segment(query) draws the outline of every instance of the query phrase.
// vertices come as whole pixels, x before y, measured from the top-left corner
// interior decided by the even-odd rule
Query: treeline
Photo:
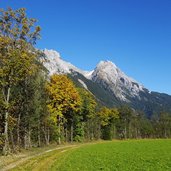
[[[33,147],[38,147],[55,142],[60,143],[77,141],[78,142],[102,139],[111,139],[116,138],[120,139],[135,138],[167,138],[171,137],[171,114],[163,112],[155,115],[149,119],[141,112],[136,111],[127,106],[123,106],[110,109],[99,104],[94,96],[88,90],[76,86],[67,75],[56,75],[48,76],[48,71],[44,68],[43,63],[46,59],[40,51],[34,48],[36,41],[40,36],[39,32],[41,30],[39,26],[35,26],[37,20],[27,18],[24,8],[15,10],[9,9],[5,11],[1,10],[0,21],[0,106],[0,149],[4,155],[10,152],[18,151],[21,147],[27,149]]]

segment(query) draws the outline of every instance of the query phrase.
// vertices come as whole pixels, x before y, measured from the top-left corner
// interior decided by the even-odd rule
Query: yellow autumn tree
[[[40,34],[39,33],[41,29],[38,25],[36,28],[35,24],[36,20],[26,16],[26,9],[22,8],[15,10],[9,8],[6,11],[0,8],[0,88],[3,98],[3,103],[4,111],[3,116],[4,120],[3,137],[4,137],[3,154],[7,154],[9,147],[8,133],[9,125],[8,121],[10,117],[9,110],[10,108],[11,90],[18,82],[24,80],[27,75],[31,75],[34,70],[38,56],[37,50],[35,50],[34,45],[36,44],[36,40],[40,38]]]
[[[119,118],[119,113],[117,109],[116,108],[110,109],[106,107],[102,107],[98,113],[99,119],[100,119],[100,123],[102,127],[102,138],[105,139],[112,139],[113,135],[111,135],[115,132],[112,132],[112,128],[115,124],[115,120]]]
[[[68,114],[75,112],[79,110],[81,104],[81,100],[79,94],[72,81],[65,75],[59,75],[55,74],[50,77],[50,81],[47,83],[46,88],[47,92],[49,97],[48,106],[49,111],[51,120],[56,124],[57,124],[58,130],[58,142],[60,145],[61,141],[61,123],[63,123],[63,121],[68,121],[66,120],[70,117],[73,117]]]

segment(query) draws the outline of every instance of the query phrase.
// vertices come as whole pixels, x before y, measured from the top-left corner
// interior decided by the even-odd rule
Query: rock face
[[[101,103],[107,106],[114,106],[122,104],[128,104],[132,107],[139,110],[143,110],[147,115],[152,115],[152,113],[157,112],[161,110],[171,111],[171,96],[164,94],[153,92],[151,92],[142,85],[133,79],[129,77],[118,68],[115,64],[110,61],[102,61],[98,64],[94,70],[89,72],[81,70],[70,63],[65,61],[61,58],[59,53],[53,50],[49,50],[45,49],[44,53],[47,59],[47,60],[44,64],[49,71],[50,76],[55,73],[62,74],[68,74],[84,88],[91,92]]]
[[[47,61],[48,62],[44,63],[45,67],[49,70],[50,74],[51,75],[55,73],[64,74],[69,74],[74,72],[78,72],[84,75],[89,74],[89,72],[83,71],[79,69],[70,63],[63,60],[62,59],[60,56],[60,55],[57,51],[51,50],[44,49],[46,50],[43,51],[46,57]]]
[[[105,88],[107,89],[122,101],[124,101],[129,102],[128,97],[135,97],[140,98],[139,92],[144,91],[143,89],[144,87],[134,80],[123,73],[115,64],[110,61],[101,61],[97,66],[93,73],[92,74],[91,79],[95,82],[99,83],[100,84]]]
[[[99,84],[103,87],[109,91],[118,98],[120,99],[118,100],[129,102],[128,96],[129,97],[135,97],[140,98],[139,92],[144,91],[143,89],[144,87],[140,84],[122,72],[115,64],[110,61],[101,61],[94,70],[89,72],[87,71],[83,71],[79,69],[70,63],[63,60],[61,58],[59,53],[53,50],[49,50],[45,49],[44,52],[47,57],[47,63],[45,63],[46,68],[49,70],[50,74],[56,73],[63,74],[70,74],[76,72],[80,73],[88,79],[89,79]],[[82,82],[82,85],[83,83],[85,88],[85,84]]]

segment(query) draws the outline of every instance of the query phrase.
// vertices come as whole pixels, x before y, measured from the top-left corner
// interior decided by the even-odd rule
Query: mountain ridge
[[[75,82],[79,82],[82,86],[84,88],[91,92],[95,96],[105,105],[110,107],[115,106],[119,104],[128,104],[133,108],[137,110],[141,110],[145,112],[149,117],[158,110],[160,111],[164,110],[171,111],[171,96],[165,93],[161,93],[150,91],[141,84],[132,78],[128,76],[119,68],[112,62],[107,60],[105,61],[101,61],[97,64],[96,68],[92,71],[84,71],[78,68],[69,62],[64,61],[61,57],[59,53],[53,50],[48,50],[46,49],[43,51],[47,59],[46,63],[44,65],[49,71],[50,76],[55,73],[60,74],[68,74],[72,77]],[[96,89],[92,87],[96,87]]]
[[[108,60],[99,62],[94,70],[90,71],[85,71],[80,69],[76,67],[70,63],[65,61],[61,58],[59,53],[53,50],[49,50],[45,49],[44,52],[47,57],[48,61],[45,65],[50,72],[50,74],[56,73],[65,74],[71,74],[72,71],[75,71],[81,74],[86,77],[86,78],[103,85],[111,83],[114,86],[109,90],[113,91],[111,92],[116,95],[120,100],[129,102],[128,101],[128,100],[125,96],[130,94],[132,97],[137,96],[139,96],[139,91],[144,91],[144,86],[139,83],[135,80],[130,77],[129,77],[123,72],[112,62]],[[125,91],[129,91],[126,94]],[[101,79],[99,78],[104,77]]]

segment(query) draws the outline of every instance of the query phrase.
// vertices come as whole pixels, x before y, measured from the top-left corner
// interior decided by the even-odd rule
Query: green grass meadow
[[[56,151],[50,153],[45,156],[40,156],[39,158],[35,158],[31,160],[16,168],[15,170],[39,170],[33,167],[37,166],[41,170],[64,171],[101,171],[99,170],[108,171],[171,171],[171,140],[129,140],[125,141],[120,141],[102,142],[95,144],[88,144],[82,145],[77,148],[68,149],[59,153]],[[44,162],[46,164],[43,166]],[[30,161],[32,164],[29,164]],[[37,163],[37,165],[34,164]]]
[[[75,150],[71,153],[65,159],[65,161],[61,161],[61,164],[54,163],[51,169],[56,171],[56,166],[58,166],[57,170],[62,171],[96,171],[100,170],[111,171],[130,171],[134,170],[139,171],[167,171],[165,170],[171,171],[171,140],[141,140],[133,141],[119,141],[113,142],[103,143],[92,145],[88,145]]]

